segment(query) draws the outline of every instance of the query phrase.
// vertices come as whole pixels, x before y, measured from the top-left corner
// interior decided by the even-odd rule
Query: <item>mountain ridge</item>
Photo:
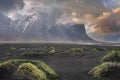
[[[23,17],[23,18],[17,21],[13,21],[9,18],[3,14],[1,12],[0,14],[0,22],[1,20],[0,25],[1,25],[0,27],[2,31],[0,31],[0,39],[3,40],[10,41],[15,40],[19,40],[19,39],[27,41],[32,41],[30,40],[39,41],[70,41],[77,42],[75,41],[88,42],[94,42],[94,40],[87,35],[84,24],[74,24],[67,26],[62,24],[56,25],[57,24],[51,25],[48,24],[50,23],[45,23],[46,19],[40,20],[42,19],[35,16],[38,14],[35,14]],[[3,24],[5,25],[2,25]]]

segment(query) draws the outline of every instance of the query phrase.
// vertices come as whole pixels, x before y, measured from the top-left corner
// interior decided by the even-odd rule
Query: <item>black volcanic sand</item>
[[[89,46],[85,45],[87,46],[82,45],[64,44],[1,44],[0,47],[0,61],[5,61],[11,59],[15,59],[13,58],[18,59],[20,58],[25,59],[34,59],[41,60],[45,62],[51,66],[52,68],[53,69],[58,73],[61,79],[62,80],[99,80],[95,78],[94,78],[90,75],[88,73],[91,69],[101,63],[100,61],[102,57],[113,48],[118,48],[119,50],[119,47],[113,47],[97,46]],[[54,55],[46,55],[42,57],[39,57],[35,58],[34,56],[31,58],[22,57],[19,55],[25,51],[19,50],[22,48],[28,48],[32,49],[33,48],[43,47],[45,46],[50,46],[48,47],[52,46],[55,47],[58,53],[57,53]],[[89,49],[84,51],[84,55],[80,55],[75,53],[71,54],[63,54],[64,51],[72,47],[89,47],[87,48]],[[103,48],[107,48],[107,50],[106,51],[102,51],[98,53],[94,53],[91,51],[90,53],[91,48],[99,48],[97,49]],[[15,50],[10,50],[10,47],[14,47],[13,46],[17,49],[14,51]],[[7,56],[9,51],[12,55]],[[39,51],[35,50],[33,50],[37,52],[36,53]],[[6,79],[1,79],[4,80]]]
[[[99,60],[101,59],[101,54],[98,54],[94,55],[88,55],[84,56],[80,57],[82,56],[67,55],[63,55],[49,56],[44,57],[42,60],[49,64],[53,69],[55,69],[60,76],[61,78],[61,80],[98,80],[96,79],[95,79],[89,75],[88,74],[89,70],[91,69],[98,64],[99,64]]]

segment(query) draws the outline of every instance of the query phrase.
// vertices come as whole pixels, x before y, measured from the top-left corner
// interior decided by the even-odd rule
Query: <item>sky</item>
[[[0,0],[0,11],[4,13],[6,15],[13,20],[16,20],[25,15],[28,15],[38,13],[36,12],[41,12],[54,17],[53,21],[50,22],[49,25],[56,24],[61,24],[66,25],[70,23],[79,24],[84,24],[87,32],[89,36],[96,40],[101,41],[107,41],[120,42],[120,0]]]

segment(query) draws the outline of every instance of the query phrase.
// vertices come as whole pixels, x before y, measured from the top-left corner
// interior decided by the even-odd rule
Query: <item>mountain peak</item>
[[[50,23],[45,23],[49,20],[46,21],[46,19],[41,20],[41,18],[39,17],[35,17],[39,15],[35,15],[37,14],[27,16],[15,22],[14,22],[9,18],[3,14],[1,12],[0,15],[0,39],[4,40],[8,40],[8,41],[20,39],[22,40],[29,41],[33,40],[36,41],[64,41],[64,42],[66,41],[75,42],[79,41],[80,42],[93,42],[94,40],[87,35],[84,24],[78,24],[59,25],[54,24],[50,25]],[[15,25],[12,25],[13,24]]]

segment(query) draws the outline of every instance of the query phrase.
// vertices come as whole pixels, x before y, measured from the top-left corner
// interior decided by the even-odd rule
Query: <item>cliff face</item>
[[[0,14],[0,39],[3,40],[8,40],[8,41],[20,39],[23,40],[27,40],[31,41],[29,40],[46,41],[75,41],[90,42],[95,41],[89,37],[86,32],[85,28],[83,24],[68,25],[67,26],[63,25],[46,25],[45,21],[43,21],[43,22],[38,19],[40,18],[36,18],[34,13],[34,18],[32,18],[33,14],[32,16],[27,16],[22,19],[22,20],[23,21],[19,20],[15,22],[14,20],[14,22],[9,18],[1,13]]]
[[[82,42],[86,41],[90,42],[88,41],[95,41],[93,39],[88,36],[86,32],[85,27],[83,24],[74,24],[76,25],[66,26],[61,26],[63,25],[59,26],[55,26],[50,29],[50,31],[53,37],[58,38],[56,37],[63,39],[63,40],[67,40],[70,41],[68,40],[73,41],[84,41]]]
[[[72,26],[71,25],[71,29],[73,32],[74,33],[73,36],[75,36],[75,40],[82,41],[95,41],[91,38],[90,38],[86,32],[86,30],[84,24],[76,24]]]

